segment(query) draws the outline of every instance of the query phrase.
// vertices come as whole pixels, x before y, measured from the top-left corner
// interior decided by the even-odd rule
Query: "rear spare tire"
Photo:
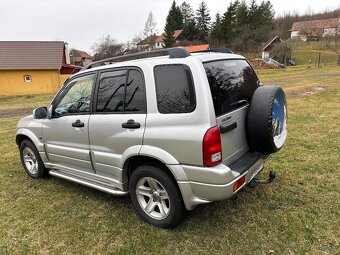
[[[248,113],[247,126],[248,142],[251,148],[252,149],[260,152],[266,155],[277,151],[281,149],[287,137],[287,108],[285,94],[282,88],[275,86],[262,86],[257,88],[253,96]]]

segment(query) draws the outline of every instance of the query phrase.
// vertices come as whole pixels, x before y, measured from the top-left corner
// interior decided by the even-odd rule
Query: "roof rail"
[[[182,48],[169,48],[165,49],[155,50],[144,52],[136,53],[123,55],[114,57],[108,58],[91,63],[82,68],[81,70],[85,70],[90,69],[94,66],[98,66],[102,65],[106,62],[114,63],[117,62],[122,62],[132,60],[161,56],[165,56],[169,55],[169,58],[185,58],[189,56],[190,56],[190,54],[186,49]]]
[[[230,49],[226,48],[214,48],[212,49],[199,51],[191,52],[194,53],[198,53],[211,52],[222,53],[226,53],[233,54],[233,53]]]

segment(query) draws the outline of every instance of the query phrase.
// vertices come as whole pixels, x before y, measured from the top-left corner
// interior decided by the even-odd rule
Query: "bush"
[[[285,65],[287,65],[289,60],[291,59],[292,54],[291,49],[286,43],[282,42],[283,43],[276,44],[272,50],[271,53],[271,58]]]

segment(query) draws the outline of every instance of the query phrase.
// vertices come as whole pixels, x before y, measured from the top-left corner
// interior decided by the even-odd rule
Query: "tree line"
[[[177,6],[175,1],[173,1],[166,20],[166,24],[164,30],[166,35],[164,41],[164,47],[171,47],[175,45],[175,41],[173,37],[174,30],[183,29],[181,36],[181,43],[187,44],[198,43],[208,43],[212,46],[220,47],[233,45],[235,50],[247,51],[252,50],[254,46],[262,43],[268,39],[268,34],[272,27],[272,20],[274,16],[274,12],[273,7],[269,0],[260,2],[260,4],[253,0],[248,4],[244,1],[235,0],[231,2],[223,14],[216,13],[214,22],[211,22],[210,12],[207,5],[203,0],[200,4],[195,13],[189,3],[183,2],[181,5]]]
[[[300,15],[297,13],[286,13],[280,16],[274,17],[275,12],[270,0],[262,0],[259,4],[256,0],[252,0],[248,3],[244,0],[232,0],[223,13],[216,13],[212,20],[207,3],[203,1],[199,3],[198,7],[195,11],[190,4],[184,1],[178,6],[174,0],[171,5],[167,15],[164,30],[164,35],[163,48],[176,46],[176,42],[173,35],[175,30],[182,30],[179,40],[182,46],[209,43],[211,48],[218,47],[228,47],[235,51],[256,53],[263,47],[264,43],[277,34],[283,39],[287,39],[291,36],[289,30],[294,22],[311,19],[335,18],[340,16],[340,9],[315,14],[309,9],[306,14]],[[123,54],[127,52],[134,52],[143,51],[152,47],[143,48],[140,42],[143,41],[144,45],[154,45],[157,37],[156,21],[154,19],[152,12],[150,12],[147,18],[143,32],[135,36],[132,40],[125,43],[119,43],[114,39],[109,36],[103,37],[94,44],[92,48],[95,60]]]

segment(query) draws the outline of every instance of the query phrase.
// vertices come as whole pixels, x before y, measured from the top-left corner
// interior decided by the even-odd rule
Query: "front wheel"
[[[35,178],[42,178],[46,176],[47,174],[47,170],[44,166],[38,151],[33,143],[29,140],[23,140],[20,145],[20,156],[22,164],[26,172],[30,177]]]
[[[143,165],[135,169],[131,176],[129,184],[130,197],[135,208],[138,213],[143,219],[152,224],[159,227],[172,228],[178,225],[183,218],[184,210],[182,199],[177,185],[169,175],[162,169],[158,167],[149,165]]]

